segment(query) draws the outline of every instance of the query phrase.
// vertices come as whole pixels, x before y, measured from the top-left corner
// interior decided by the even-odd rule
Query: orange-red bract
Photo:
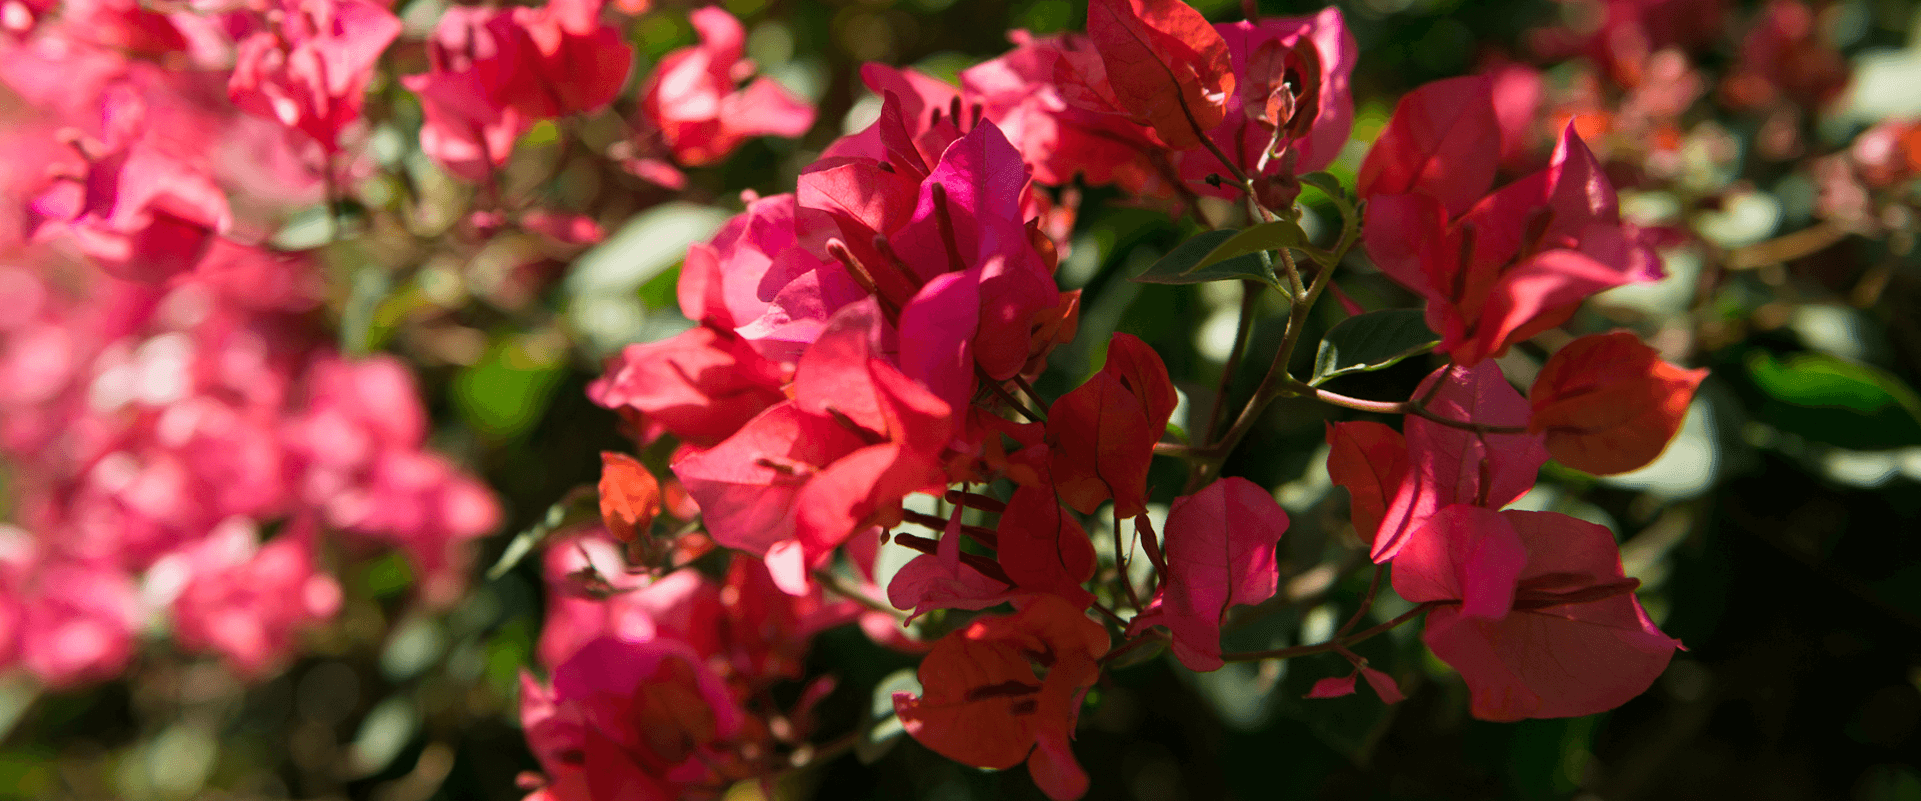
[[[1132,335],[1117,333],[1111,339],[1106,365],[1083,385],[1058,399],[1049,409],[1047,438],[1050,448],[1050,469],[1060,501],[1085,514],[1094,512],[1102,501],[1113,497],[1118,517],[1131,518],[1145,511],[1148,472],[1154,445],[1162,435],[1179,400],[1163,362],[1150,347]]]
[[[1327,466],[1331,481],[1349,490],[1351,498],[1350,516],[1356,531],[1364,542],[1373,542],[1387,507],[1408,472],[1407,442],[1401,433],[1384,424],[1370,421],[1354,421],[1328,425],[1326,436],[1330,449]]]
[[[646,467],[633,457],[613,452],[602,452],[603,470],[599,485],[599,505],[604,524],[616,538],[629,543],[646,534],[661,506],[661,492],[658,480]]]
[[[1603,476],[1635,470],[1657,458],[1677,432],[1695,391],[1708,372],[1704,369],[1686,370],[1661,360],[1657,352],[1626,330],[1607,334],[1584,336],[1563,347],[1550,358],[1530,391],[1530,432],[1544,432],[1548,452],[1564,465]]]
[[[1037,785],[1056,801],[1077,798],[1086,792],[1089,778],[1073,758],[1069,744],[1083,695],[1099,676],[1098,658],[1107,652],[1110,642],[1105,630],[1072,605],[1054,596],[1037,596],[1012,616],[982,618],[938,641],[918,669],[923,691],[919,699],[905,692],[894,695],[895,708],[907,732],[925,746],[951,759],[978,767],[1006,769],[1026,761]],[[1033,664],[1045,668],[1045,678],[1037,676]]]
[[[1088,12],[1088,34],[1100,52],[1108,81],[1121,106],[1149,126],[1171,149],[1180,150],[1202,147],[1201,135],[1224,122],[1227,100],[1236,85],[1226,41],[1199,12],[1179,0],[1091,0]]]

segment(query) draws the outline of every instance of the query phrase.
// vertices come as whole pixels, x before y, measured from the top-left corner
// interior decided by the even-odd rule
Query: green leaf
[[[1306,243],[1306,235],[1296,222],[1286,220],[1278,220],[1260,224],[1241,231],[1226,239],[1189,271],[1200,270],[1232,259],[1280,249],[1284,247],[1298,247]]]
[[[1309,383],[1317,386],[1336,376],[1383,369],[1409,357],[1431,350],[1440,339],[1425,326],[1423,311],[1415,310],[1386,310],[1363,314],[1343,320],[1328,331],[1319,346],[1313,375]]]
[[[528,433],[542,416],[565,377],[566,365],[548,354],[532,352],[515,342],[497,343],[480,363],[464,369],[456,375],[451,387],[454,404],[464,419],[484,436],[497,441],[513,440]]]
[[[1894,376],[1881,370],[1820,353],[1804,352],[1778,359],[1767,351],[1755,350],[1745,358],[1750,380],[1769,398],[1757,412],[1762,421],[1778,429],[1819,442],[1859,450],[1876,450],[1921,444],[1921,396]]]
[[[1191,284],[1225,280],[1254,280],[1278,287],[1279,281],[1271,267],[1257,255],[1249,255],[1228,259],[1204,268],[1197,268],[1200,262],[1218,247],[1239,232],[1234,229],[1219,229],[1202,233],[1184,242],[1132,280],[1136,282],[1158,284]]]

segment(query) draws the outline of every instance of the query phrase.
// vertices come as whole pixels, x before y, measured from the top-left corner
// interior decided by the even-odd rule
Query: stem
[[[1337,639],[1352,630],[1371,608],[1386,568],[1385,565],[1377,565],[1374,572],[1369,585],[1355,613],[1336,633]]]
[[[1112,536],[1117,570],[1122,587],[1131,606],[1137,612],[1143,608],[1132,582],[1128,572],[1129,563],[1123,556],[1131,553],[1131,549],[1126,548],[1121,533],[1121,519],[1118,505],[1113,510]]]
[[[1288,393],[1312,398],[1336,406],[1374,413],[1411,415],[1443,425],[1484,435],[1491,434],[1525,434],[1529,429],[1524,426],[1494,426],[1452,419],[1434,412],[1421,403],[1414,401],[1389,402],[1360,399],[1337,394],[1290,378],[1286,389]]]
[[[814,578],[826,589],[870,610],[886,613],[902,621],[907,619],[906,613],[856,590],[849,588],[836,576],[824,569],[815,571]]]
[[[1127,621],[1122,619],[1119,615],[1099,602],[1095,601],[1091,603],[1091,607],[1106,617],[1124,630],[1127,626]]]
[[[1242,295],[1234,343],[1225,364],[1217,393],[1207,418],[1207,422],[1202,442],[1212,441],[1218,430],[1234,376],[1244,355],[1251,330],[1254,308],[1259,299],[1262,286],[1259,282],[1245,280],[1241,282]]]
[[[1045,416],[1029,408],[1017,398],[1007,391],[1001,382],[992,378],[976,364],[976,373],[981,382],[987,386],[993,394],[1025,417],[1031,422],[1046,422]]]
[[[1263,651],[1226,653],[1221,655],[1222,661],[1256,661],[1270,659],[1285,659],[1343,649],[1388,631],[1446,602],[1430,601],[1419,605],[1391,620],[1354,634],[1336,637],[1322,643]]]
[[[1209,445],[1202,461],[1191,474],[1188,491],[1196,490],[1217,474],[1226,457],[1253,426],[1268,403],[1282,395],[1289,383],[1299,383],[1288,375],[1287,366],[1305,328],[1308,313],[1329,282],[1333,270],[1324,268],[1317,272],[1304,297],[1294,302],[1291,306],[1283,341],[1254,395],[1243,409],[1233,425],[1221,439]]]

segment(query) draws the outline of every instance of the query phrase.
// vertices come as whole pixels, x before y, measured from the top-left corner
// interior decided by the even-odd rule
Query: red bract
[[[1096,557],[1092,544],[1081,525],[1057,500],[1050,488],[1024,486],[1015,491],[1000,519],[996,532],[996,548],[1000,566],[1020,590],[1058,595],[1082,609],[1094,601],[1093,595],[1080,586],[1094,576]]]
[[[1548,360],[1529,392],[1532,415],[1528,430],[1545,434],[1546,448],[1556,460],[1576,469],[1603,475],[1629,471],[1648,464],[1662,452],[1679,429],[1691,398],[1707,373],[1707,369],[1685,370],[1661,360],[1657,352],[1626,330],[1608,334],[1584,336],[1563,347]]]
[[[779,365],[764,358],[739,337],[705,326],[698,326],[674,337],[652,343],[629,345],[609,361],[603,375],[588,387],[588,396],[599,405],[622,412],[634,420],[643,442],[649,442],[669,432],[688,444],[704,448],[730,436],[755,415],[786,397],[780,390],[786,378]]]
[[[1467,210],[1491,188],[1499,161],[1501,130],[1488,80],[1477,75],[1431,82],[1413,90],[1399,100],[1389,123],[1368,151],[1357,179],[1357,194],[1364,199],[1380,195],[1422,194],[1437,199],[1450,218]]]
[[[1116,101],[1103,97],[1078,103],[1071,100],[1075,92],[1105,94],[1105,69],[1089,38],[1075,33],[1036,38],[1020,30],[1010,34],[1016,49],[963,71],[960,76],[964,97],[978,104],[982,115],[1001,129],[1032,168],[1036,182],[1052,185],[1069,185],[1078,174],[1089,184],[1116,184],[1130,191],[1142,191],[1152,184],[1168,191],[1147,155],[1155,142],[1126,114],[1112,107]],[[1063,73],[1076,70],[1092,72],[1073,76],[1074,85],[1061,84]]]
[[[938,641],[918,669],[923,691],[918,699],[905,692],[894,695],[895,709],[909,734],[932,750],[957,761],[978,767],[1007,769],[1026,761],[1037,785],[1056,801],[1078,798],[1087,791],[1088,778],[1073,757],[1069,744],[1082,699],[1099,675],[1097,659],[1109,650],[1108,633],[1070,604],[1051,596],[1038,596],[1012,616],[982,618]],[[1034,664],[1046,670],[1044,678],[1037,675]]]
[[[791,363],[818,337],[829,316],[866,294],[847,274],[842,265],[824,256],[824,241],[835,230],[831,216],[821,211],[799,206],[793,193],[749,200],[746,210],[725,223],[709,242],[690,245],[678,282],[678,300],[683,315],[722,330],[731,330],[776,362]]]
[[[332,576],[317,571],[313,558],[313,527],[311,521],[293,524],[301,530],[284,534],[262,546],[253,527],[233,518],[197,543],[157,563],[148,576],[149,587],[184,581],[169,588],[179,593],[172,601],[175,635],[185,649],[220,653],[243,678],[258,678],[292,652],[299,628],[332,618],[342,603],[341,588]]]
[[[801,360],[794,379],[794,399],[772,406],[714,448],[678,459],[673,469],[702,509],[708,531],[718,543],[767,557],[781,587],[798,594],[808,586],[808,575],[842,542],[865,527],[898,523],[901,497],[916,491],[938,491],[947,481],[939,455],[953,434],[951,408],[874,354],[871,338],[879,332],[879,310],[868,300],[843,309]]]
[[[1088,34],[1101,55],[1108,84],[1121,107],[1132,113],[1137,121],[1152,128],[1161,141],[1178,151],[1201,146],[1200,137],[1223,122],[1236,83],[1226,42],[1199,12],[1179,0],[1091,0],[1088,12]]]
[[[401,33],[401,21],[383,7],[363,0],[290,0],[273,12],[270,29],[253,33],[239,43],[234,70],[228,86],[229,95],[240,108],[311,136],[328,154],[337,151],[340,131],[360,117],[363,95],[381,53]]]
[[[1314,16],[1270,18],[1214,25],[1227,44],[1240,92],[1227,103],[1222,124],[1208,130],[1208,137],[1260,185],[1264,179],[1310,172],[1326,168],[1346,144],[1353,124],[1353,100],[1348,81],[1360,52],[1338,9],[1330,6]],[[1191,148],[1179,156],[1180,173],[1192,188],[1222,197],[1237,196],[1240,190],[1231,186],[1215,188],[1204,179],[1225,169],[1211,151]]]
[[[1579,716],[1613,709],[1644,691],[1665,668],[1679,642],[1661,633],[1648,619],[1632,592],[1639,582],[1625,578],[1612,534],[1606,528],[1556,513],[1493,510],[1457,504],[1429,518],[1394,560],[1393,581],[1396,592],[1410,601],[1443,603],[1428,613],[1423,638],[1435,654],[1461,672],[1473,695],[1472,714],[1488,721]]]
[[[1179,398],[1158,355],[1139,338],[1118,332],[1110,340],[1106,365],[1082,386],[1060,397],[1048,410],[1048,436],[1051,475],[1060,500],[1084,514],[1092,514],[1102,501],[1114,498],[1118,517],[1131,518],[1144,512],[1147,498],[1146,481],[1155,443],[1160,440]]]
[[[814,108],[768,77],[758,78],[741,90],[735,87],[755,70],[753,63],[743,58],[744,31],[734,17],[716,6],[694,10],[689,18],[701,38],[701,44],[668,53],[650,75],[642,92],[641,127],[656,132],[667,150],[683,165],[702,166],[718,163],[747,138],[766,135],[794,137],[807,132],[814,120]]]
[[[1522,179],[1484,198],[1455,220],[1451,210],[1467,194],[1454,190],[1458,183],[1417,181],[1406,194],[1386,194],[1388,183],[1369,199],[1365,225],[1367,251],[1385,273],[1427,298],[1427,324],[1443,336],[1439,348],[1465,366],[1502,354],[1513,344],[1567,321],[1583,299],[1606,288],[1661,277],[1660,262],[1641,229],[1621,221],[1614,192],[1592,154],[1571,128],[1565,130],[1547,169]],[[1476,95],[1485,100],[1486,80],[1475,79]],[[1486,174],[1499,154],[1489,144]]]
[[[1264,602],[1277,591],[1278,573],[1274,550],[1290,521],[1269,492],[1245,479],[1232,476],[1215,482],[1196,494],[1175,499],[1164,530],[1167,576],[1156,596],[1128,628],[1131,637],[1154,625],[1166,626],[1172,635],[1172,650],[1182,664],[1196,671],[1212,671],[1221,668],[1220,628],[1231,606]]]
[[[719,677],[688,646],[669,640],[632,642],[603,638],[587,643],[555,671],[550,690],[523,673],[520,716],[530,744],[548,779],[538,796],[551,801],[583,801],[615,798],[642,801],[716,797],[735,781],[759,772],[741,753],[764,745],[765,732],[746,717]]]
[[[1408,465],[1406,477],[1389,497],[1379,530],[1373,534],[1371,556],[1378,563],[1392,558],[1416,527],[1441,508],[1458,503],[1497,509],[1513,501],[1531,488],[1547,455],[1539,437],[1523,433],[1485,433],[1409,415],[1405,425]],[[1437,381],[1442,383],[1426,403],[1430,413],[1461,423],[1517,428],[1526,427],[1529,413],[1525,400],[1508,384],[1495,363],[1485,362],[1473,368],[1445,367],[1429,376],[1414,393],[1414,398],[1426,397]]]
[[[521,108],[528,117],[540,119],[597,111],[612,102],[631,71],[634,53],[617,26],[600,22],[601,0],[552,0],[539,7],[515,7],[511,12],[517,52],[514,59],[488,59],[476,64],[497,97]],[[506,35],[506,30],[496,16],[496,29]]]
[[[79,182],[55,186],[32,202],[29,219],[42,223],[38,236],[45,237],[62,231],[77,240],[81,250],[116,277],[155,283],[193,268],[233,220],[226,196],[206,171],[173,153],[166,143],[142,131],[150,123],[147,103],[130,88],[120,87],[102,102],[106,141],[77,144],[88,163]]]
[[[1408,454],[1406,440],[1401,433],[1384,424],[1373,422],[1359,421],[1330,424],[1325,437],[1330,448],[1327,469],[1332,482],[1347,489],[1351,495],[1350,516],[1356,532],[1365,541],[1373,541],[1388,507],[1408,474]]]

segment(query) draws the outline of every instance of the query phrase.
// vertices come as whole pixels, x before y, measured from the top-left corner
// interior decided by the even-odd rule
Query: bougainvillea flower
[[[220,653],[242,677],[257,677],[292,652],[300,628],[332,617],[342,604],[342,590],[332,576],[315,570],[311,521],[291,524],[300,530],[284,534],[261,546],[253,526],[236,517],[174,557],[163,558],[148,575],[150,586],[158,574],[178,574],[186,579],[172,603],[174,634],[185,649]]]
[[[1089,537],[1076,519],[1059,502],[1049,487],[1025,486],[1015,490],[999,520],[996,531],[998,563],[1016,586],[1023,591],[1054,594],[1066,599],[1079,608],[1085,608],[1095,597],[1081,586],[1094,576],[1096,555]]]
[[[1057,399],[1047,412],[1051,476],[1060,500],[1083,514],[1092,514],[1102,501],[1114,498],[1118,517],[1131,518],[1144,512],[1147,498],[1147,476],[1154,444],[1159,441],[1179,399],[1163,363],[1150,346],[1130,334],[1115,333],[1110,341],[1105,366],[1083,385]]]
[[[60,687],[104,680],[120,673],[134,652],[134,634],[144,612],[130,577],[111,566],[69,561],[49,561],[40,564],[23,583],[18,628],[18,656],[20,664],[45,684]]]
[[[751,61],[743,59],[744,32],[738,20],[717,6],[693,10],[689,20],[701,37],[701,44],[668,53],[651,73],[642,92],[641,119],[643,127],[657,132],[667,150],[683,165],[703,166],[719,162],[747,138],[766,135],[793,137],[806,133],[814,121],[814,108],[768,77],[758,78],[741,90],[735,87],[756,69]]]
[[[1388,507],[1405,480],[1408,470],[1408,452],[1405,436],[1385,424],[1369,421],[1352,421],[1332,424],[1327,427],[1326,439],[1330,448],[1327,467],[1331,482],[1347,489],[1351,497],[1350,516],[1356,532],[1365,541],[1373,541]]]
[[[543,572],[547,588],[544,620],[536,650],[541,665],[555,669],[587,643],[601,636],[636,642],[660,639],[679,641],[704,656],[722,651],[720,585],[695,570],[677,570],[656,579],[642,573],[632,572],[619,544],[603,532],[594,530],[553,543],[544,551]]]
[[[513,7],[510,17],[502,13],[493,24],[506,37],[505,19],[511,19],[515,35],[513,59],[483,60],[476,65],[498,98],[518,107],[530,118],[543,119],[596,111],[611,103],[625,82],[632,67],[634,51],[618,26],[599,22],[600,0],[550,0],[539,7]]]
[[[1404,95],[1398,102],[1387,126],[1368,151],[1357,178],[1357,194],[1363,198],[1385,195],[1422,194],[1438,200],[1449,218],[1461,214],[1488,192],[1494,182],[1502,141],[1500,123],[1495,111],[1491,81],[1480,75],[1429,82]]]
[[[1088,11],[1088,35],[1100,53],[1109,86],[1120,107],[1131,112],[1140,123],[1153,129],[1162,142],[1179,151],[1201,146],[1199,137],[1222,123],[1236,83],[1226,40],[1200,13],[1179,0],[1091,0]]]
[[[702,447],[713,445],[733,434],[753,416],[784,399],[785,372],[737,336],[706,326],[697,326],[674,337],[656,342],[629,345],[609,360],[603,375],[588,386],[588,395],[596,404],[622,412],[635,422],[643,442],[650,442],[663,433],[671,433],[686,443]]]
[[[1038,38],[1018,29],[1009,33],[1014,50],[960,72],[963,99],[970,106],[978,102],[983,117],[998,126],[1033,170],[1034,180],[1046,185],[1066,185],[1080,174],[1089,185],[1116,184],[1133,192],[1145,189],[1151,184],[1165,184],[1146,154],[1157,145],[1129,115],[1118,110],[1101,110],[1067,102],[1064,93],[1072,91],[1056,82],[1063,63],[1071,63],[1097,74],[1079,79],[1105,86],[1105,69],[1090,39],[1076,32]]]
[[[1184,666],[1197,671],[1211,671],[1221,668],[1220,629],[1231,606],[1264,602],[1279,588],[1275,549],[1290,520],[1268,491],[1240,477],[1230,477],[1216,481],[1196,494],[1175,499],[1164,530],[1167,577],[1151,602],[1129,626],[1130,637],[1156,625],[1166,626],[1172,635],[1171,650]]]
[[[1491,433],[1467,429],[1409,414],[1405,426],[1408,466],[1405,479],[1390,497],[1373,540],[1372,557],[1378,563],[1392,558],[1413,530],[1440,509],[1453,504],[1469,504],[1498,510],[1530,489],[1548,456],[1539,436],[1525,433]],[[1529,407],[1492,361],[1472,367],[1447,366],[1430,375],[1415,391],[1414,398],[1428,397],[1426,408],[1435,415],[1462,423],[1525,429],[1528,423]],[[1437,381],[1442,385],[1427,397]]]
[[[724,681],[709,668],[703,658],[681,642],[659,639],[640,642],[603,638],[585,644],[555,671],[551,690],[522,674],[521,723],[548,782],[542,791],[553,801],[583,801],[614,798],[653,801],[719,793],[736,780],[758,772],[746,767],[739,751],[765,737],[732,698]]]
[[[717,543],[767,557],[781,587],[797,594],[809,588],[808,574],[842,542],[868,525],[893,525],[900,520],[900,499],[914,491],[938,492],[947,482],[940,453],[949,443],[953,422],[950,407],[876,355],[872,340],[880,330],[880,311],[872,300],[846,306],[800,360],[793,387],[795,399],[772,406],[714,448],[679,458],[672,468],[702,509],[704,522]]]
[[[1069,744],[1084,694],[1100,676],[1097,659],[1109,650],[1108,633],[1072,605],[1054,596],[1037,596],[1011,616],[981,618],[939,640],[918,668],[923,694],[896,693],[894,707],[908,733],[924,745],[948,758],[977,767],[1007,769],[1026,761],[1036,784],[1051,798],[1061,801],[1080,797],[1087,790],[1088,778],[1073,756]],[[1044,677],[1038,675],[1034,665],[1044,668]]]
[[[1612,533],[1607,528],[1556,513],[1494,510],[1456,504],[1429,518],[1394,560],[1393,583],[1396,593],[1413,602],[1441,602],[1428,614],[1422,638],[1433,652],[1460,672],[1472,694],[1472,712],[1477,718],[1502,721],[1587,715],[1612,709],[1645,691],[1666,667],[1679,643],[1658,631],[1632,593],[1639,582],[1625,577]]]
[[[1060,304],[1060,292],[1029,235],[1020,200],[1028,178],[1019,154],[992,123],[982,122],[950,146],[920,188],[912,217],[891,238],[891,249],[924,285],[900,310],[902,371],[928,385],[959,409],[971,391],[976,370],[990,380],[1011,380],[1027,365],[1035,322]],[[971,319],[975,324],[952,327],[952,323]],[[956,345],[966,354],[964,359],[954,355]]]
[[[228,86],[229,95],[238,107],[309,135],[330,153],[337,149],[340,131],[359,118],[363,96],[382,51],[401,33],[401,21],[384,7],[364,0],[291,0],[277,10],[272,29],[254,32],[238,44],[233,73]]]
[[[1629,331],[1580,337],[1553,354],[1529,391],[1532,414],[1528,430],[1545,434],[1546,448],[1557,461],[1583,471],[1603,475],[1630,471],[1655,460],[1679,430],[1690,400],[1708,370],[1687,370],[1668,363]]]
[[[233,220],[227,198],[209,174],[141,138],[140,129],[146,122],[145,102],[124,92],[107,99],[105,113],[111,122],[106,154],[90,159],[83,180],[77,185],[57,185],[34,201],[28,218],[41,221],[40,237],[60,231],[74,238],[84,252],[116,277],[155,283],[193,268]]]
[[[1226,43],[1239,91],[1226,106],[1222,124],[1208,130],[1208,136],[1248,174],[1260,178],[1311,172],[1326,168],[1345,146],[1353,125],[1353,100],[1349,79],[1360,52],[1338,9],[1330,6],[1314,16],[1269,18],[1214,25]],[[1241,191],[1234,187],[1215,188],[1204,179],[1224,170],[1216,155],[1198,146],[1179,155],[1180,173],[1192,188],[1225,197]],[[1272,143],[1282,152],[1280,157],[1262,158]]]
[[[837,229],[830,214],[799,205],[793,193],[750,199],[745,211],[726,222],[708,242],[690,245],[678,282],[678,299],[683,315],[719,328],[733,330],[769,359],[791,364],[820,333],[828,318],[836,311],[866,294],[841,264],[823,255],[825,240]]]
[[[1465,177],[1450,177],[1443,161],[1412,159],[1415,166],[1375,179],[1378,194],[1370,197],[1364,228],[1368,253],[1389,276],[1427,298],[1427,324],[1443,338],[1438,347],[1464,366],[1503,354],[1510,345],[1566,322],[1583,299],[1603,289],[1662,276],[1659,257],[1648,244],[1651,234],[1621,221],[1616,196],[1598,162],[1570,126],[1565,130],[1547,168],[1488,195],[1455,220],[1451,209],[1470,195],[1452,190],[1471,182]],[[1491,176],[1499,139],[1498,130],[1491,133],[1486,170],[1478,170],[1471,183],[1481,185],[1479,171]],[[1489,82],[1475,77],[1471,94],[1485,100]],[[1407,193],[1387,193],[1405,182]],[[1494,126],[1491,103],[1484,122]]]
[[[477,73],[436,70],[425,74],[402,76],[402,85],[419,96],[424,117],[420,137],[421,151],[453,174],[471,181],[486,182],[494,171],[506,163],[518,138],[533,124],[516,109],[499,105],[489,98]]]

